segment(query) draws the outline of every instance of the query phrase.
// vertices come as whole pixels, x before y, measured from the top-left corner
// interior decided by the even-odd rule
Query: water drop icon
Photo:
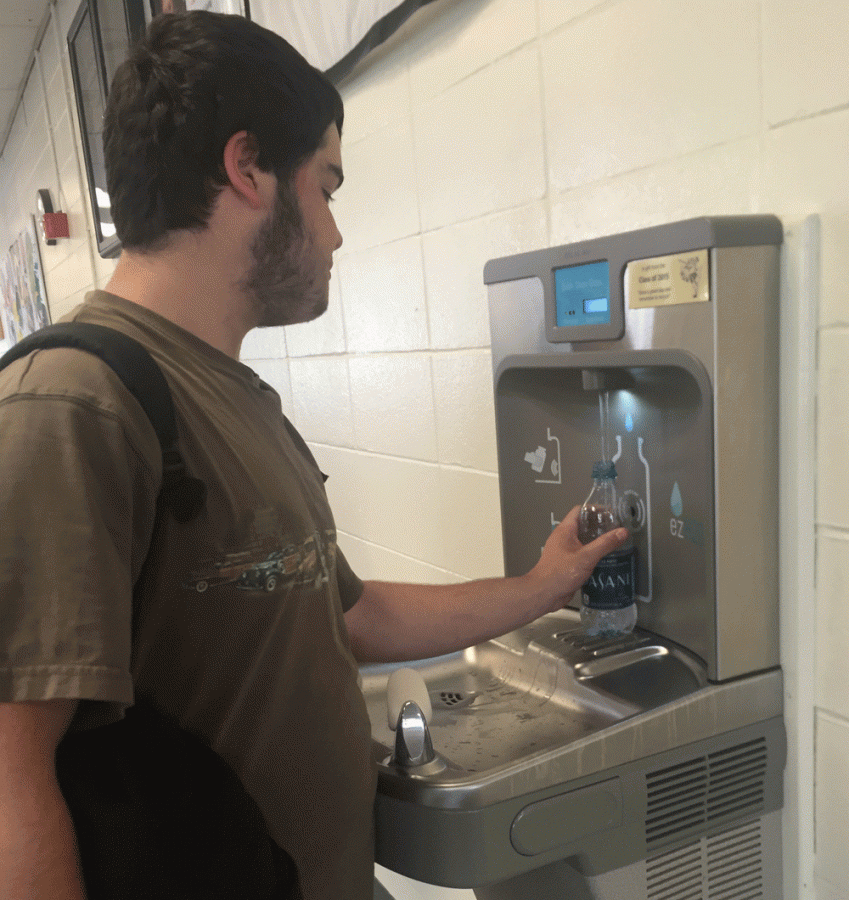
[[[683,501],[678,483],[676,482],[674,485],[671,498],[671,508],[674,515],[679,519],[683,514]]]

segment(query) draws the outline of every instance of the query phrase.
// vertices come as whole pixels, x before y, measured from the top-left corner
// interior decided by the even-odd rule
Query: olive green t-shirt
[[[182,525],[166,514],[155,528],[155,502],[161,481],[161,449],[143,410],[106,364],[81,350],[38,350],[0,372],[0,441],[4,470],[0,479],[0,700],[82,699],[72,729],[110,721],[139,696],[203,737],[230,763],[261,808],[273,838],[296,859],[306,900],[372,897],[374,767],[371,758],[370,726],[342,616],[363,590],[339,549],[322,477],[306,445],[282,413],[279,396],[250,369],[150,311],[104,292],[94,292],[67,318],[112,326],[143,342],[163,370],[172,391],[182,452],[190,474],[206,482],[206,507],[195,520]]]

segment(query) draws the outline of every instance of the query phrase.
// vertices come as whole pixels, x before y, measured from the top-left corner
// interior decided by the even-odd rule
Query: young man
[[[458,649],[511,630],[562,605],[625,535],[614,532],[585,547],[577,540],[575,509],[552,534],[535,568],[524,577],[436,587],[361,582],[340,552],[319,469],[303,441],[282,414],[278,396],[238,359],[241,342],[251,328],[308,321],[326,309],[333,253],[342,244],[328,202],[342,181],[342,105],[337,91],[281,38],[244,19],[199,12],[159,17],[115,77],[104,123],[108,186],[123,252],[106,291],[94,291],[68,319],[109,325],[141,341],[158,361],[172,390],[186,467],[208,487],[205,508],[192,522],[180,523],[155,508],[163,470],[157,438],[140,407],[106,365],[92,355],[69,349],[37,351],[0,372],[1,507],[5,518],[0,551],[0,898],[84,898],[72,824],[54,772],[54,754],[63,734],[117,720],[140,699],[208,742],[230,765],[262,811],[271,838],[294,858],[306,900],[372,897],[374,772],[368,715],[357,685],[357,662],[422,658]]]

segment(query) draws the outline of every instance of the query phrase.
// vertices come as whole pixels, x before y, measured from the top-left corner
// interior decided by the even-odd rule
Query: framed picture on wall
[[[206,10],[214,12],[241,15],[250,18],[249,0],[150,0],[150,12],[153,17],[161,13],[193,11],[197,10]]]
[[[98,250],[102,257],[116,256],[121,250],[111,217],[102,145],[103,118],[108,88],[115,71],[125,55],[130,44],[141,35],[145,27],[144,0],[82,0],[69,30],[67,39],[88,187]]]

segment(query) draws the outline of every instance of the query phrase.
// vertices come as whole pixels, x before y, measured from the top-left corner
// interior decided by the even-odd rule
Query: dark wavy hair
[[[281,181],[289,181],[297,168],[319,148],[328,126],[335,122],[341,134],[344,113],[341,97],[331,82],[280,36],[242,17],[200,11],[158,16],[115,73],[104,118],[104,147],[107,185],[115,228],[123,246],[143,251],[165,247],[170,232],[183,229],[203,230],[215,199],[227,180],[223,165],[223,150],[231,135],[246,129],[255,143],[259,168],[274,172]]]

